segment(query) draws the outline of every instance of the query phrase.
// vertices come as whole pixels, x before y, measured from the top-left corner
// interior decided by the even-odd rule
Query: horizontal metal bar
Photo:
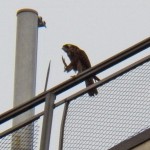
[[[50,92],[55,94],[57,95],[80,83],[84,81],[87,78],[103,71],[109,68],[126,59],[136,54],[149,47],[150,47],[150,37],[146,39],[127,49],[119,53],[108,59],[81,73],[75,78],[72,78],[50,89],[44,92],[33,98],[27,102],[16,107],[7,112],[0,115],[0,123],[4,122],[24,112],[45,101],[45,95]]]
[[[41,95],[43,96],[35,97],[31,100],[20,105],[11,109],[8,111],[0,115],[0,124],[11,119],[12,118],[13,118],[22,113],[40,104],[45,101],[45,95]]]
[[[142,59],[124,68],[109,76],[98,82],[97,82],[94,84],[82,90],[81,90],[78,92],[60,101],[56,103],[55,103],[54,107],[57,107],[67,102],[69,102],[82,95],[86,93],[88,92],[86,91],[92,90],[90,89],[96,88],[105,84],[116,78],[121,75],[131,70],[144,63],[150,61],[150,55],[146,57],[145,57]]]
[[[9,129],[1,133],[0,134],[0,139],[18,130],[31,123],[39,119],[44,113],[44,111],[32,117],[17,125],[13,127],[12,127]]]

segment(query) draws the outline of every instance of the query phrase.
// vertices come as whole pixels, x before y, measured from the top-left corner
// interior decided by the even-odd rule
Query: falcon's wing
[[[80,60],[82,65],[83,65],[84,69],[87,69],[91,67],[91,64],[87,55],[83,50],[79,50],[78,52],[79,54],[78,55],[80,56],[78,56]]]

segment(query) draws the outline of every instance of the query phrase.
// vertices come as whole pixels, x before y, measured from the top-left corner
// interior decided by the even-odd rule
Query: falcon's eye
[[[68,49],[69,49],[69,46],[68,45],[64,45],[65,48]]]
[[[65,45],[61,48],[66,52],[68,51],[68,46]]]
[[[63,45],[62,49],[66,52],[70,49],[71,45],[70,44],[66,44],[64,45]]]

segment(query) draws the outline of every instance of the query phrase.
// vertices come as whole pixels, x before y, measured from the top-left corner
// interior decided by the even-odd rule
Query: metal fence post
[[[50,93],[49,92],[46,96],[45,106],[44,111],[44,116],[43,120],[42,133],[41,137],[40,150],[49,150],[50,141],[51,131],[52,123],[53,115],[53,111],[54,101],[56,97],[54,94]]]

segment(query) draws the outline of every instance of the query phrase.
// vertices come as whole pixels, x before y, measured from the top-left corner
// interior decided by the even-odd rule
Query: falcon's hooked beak
[[[67,51],[65,47],[63,45],[62,50],[64,50],[66,52]]]
[[[68,49],[69,49],[71,45],[70,44],[66,44],[64,45],[63,45],[62,49],[67,53],[68,53]]]

